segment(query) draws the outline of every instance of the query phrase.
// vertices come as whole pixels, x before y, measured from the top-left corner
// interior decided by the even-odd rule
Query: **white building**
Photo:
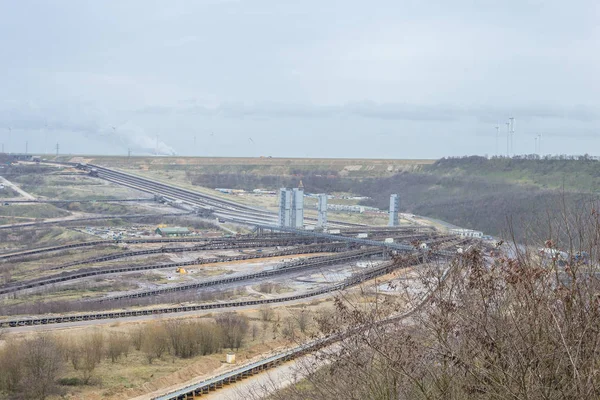
[[[451,229],[449,233],[463,237],[477,238],[481,238],[483,237],[483,233],[484,232],[467,229],[459,228],[455,228],[457,229]]]
[[[280,188],[279,201],[279,216],[278,221],[280,226],[287,227],[291,227],[299,229],[304,229],[304,224],[303,203],[304,191],[301,183],[299,188],[290,189],[284,188]]]
[[[281,188],[279,195],[279,226],[286,227],[291,226],[291,217],[292,199],[292,195],[291,191],[285,188]]]

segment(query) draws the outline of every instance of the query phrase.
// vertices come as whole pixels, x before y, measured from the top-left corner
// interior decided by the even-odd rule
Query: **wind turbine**
[[[510,142],[510,122],[506,122],[507,132],[507,157],[510,157],[510,146],[509,148]]]
[[[498,157],[499,153],[498,155],[499,149],[498,150],[499,133],[499,125],[498,125],[495,127],[496,131],[496,157]]]
[[[515,119],[514,117],[510,117],[509,119],[510,123],[510,137],[511,135],[510,143],[511,153],[514,154],[514,125]]]
[[[46,119],[44,127],[44,154],[47,154],[47,150],[48,134],[48,124]]]

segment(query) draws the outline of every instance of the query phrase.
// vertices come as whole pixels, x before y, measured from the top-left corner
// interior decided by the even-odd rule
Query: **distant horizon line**
[[[586,157],[592,160],[600,160],[600,156],[595,156],[588,154],[538,154],[534,153],[524,154],[516,154],[511,156],[501,155],[482,155],[476,154],[457,156],[445,156],[437,158],[385,158],[363,157],[305,157],[283,156],[205,156],[183,155],[139,154],[124,155],[118,154],[69,153],[63,154],[41,153],[33,152],[29,153],[21,152],[0,152],[0,154],[6,155],[29,156],[45,156],[49,158],[70,157],[114,158],[121,158],[125,159],[132,158],[161,158],[165,159],[169,158],[176,159],[240,159],[267,160],[334,160],[345,161],[357,160],[380,161],[409,161],[415,163],[431,163],[445,158],[454,159],[474,157],[479,157],[487,159],[500,158],[516,158],[537,155],[542,161],[545,156],[558,157],[562,156],[569,157]]]

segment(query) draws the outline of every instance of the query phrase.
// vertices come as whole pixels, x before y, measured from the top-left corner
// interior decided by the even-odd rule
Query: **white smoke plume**
[[[149,134],[141,127],[130,122],[127,122],[123,124],[104,128],[99,132],[99,137],[106,141],[116,144],[126,149],[130,149],[133,153],[138,154],[173,155],[177,155],[175,149],[163,141],[157,136],[153,137]]]
[[[130,149],[133,154],[144,155],[177,155],[176,150],[158,136],[149,132],[144,128],[129,121],[121,122],[123,118],[116,117],[94,107],[87,107],[83,105],[40,106],[31,102],[25,103],[0,103],[0,123],[14,131],[31,132],[48,131],[67,132],[71,134],[84,136],[90,140],[89,148],[94,148],[93,140],[100,141],[112,147],[125,153]]]

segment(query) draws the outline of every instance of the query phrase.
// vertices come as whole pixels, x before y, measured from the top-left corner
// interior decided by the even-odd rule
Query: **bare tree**
[[[284,319],[282,323],[283,327],[282,329],[282,333],[286,339],[293,341],[296,339],[296,321],[294,317],[290,316]]]
[[[0,389],[9,392],[16,392],[19,388],[24,372],[23,370],[22,355],[20,351],[22,344],[17,342],[12,338],[7,340],[4,346],[0,351]]]
[[[234,313],[224,313],[217,316],[215,320],[217,324],[222,330],[224,348],[239,349],[248,330],[249,324],[247,317]]]
[[[41,335],[34,338],[24,340],[16,350],[21,359],[22,375],[19,384],[19,391],[29,398],[44,399],[57,391],[56,379],[63,367],[63,363],[56,340],[52,337],[48,335]]]
[[[70,347],[70,358],[74,369],[81,372],[84,384],[88,384],[96,367],[101,363],[104,353],[104,337],[101,331],[97,331],[88,333],[78,338]]]
[[[337,298],[335,312],[324,314],[316,319],[324,334],[343,334],[344,338],[327,357],[331,364],[308,372],[309,385],[292,386],[273,395],[274,399],[298,400],[316,398],[330,400],[342,398],[455,400],[462,399],[528,399],[533,400],[600,399],[598,360],[600,355],[600,278],[598,263],[600,249],[600,208],[596,205],[578,214],[569,208],[560,214],[549,214],[547,241],[531,240],[535,245],[528,247],[514,241],[507,252],[491,257],[485,247],[474,247],[458,256],[448,264],[432,264],[422,268],[419,278],[413,281],[414,300],[404,310],[412,310],[409,314],[399,313],[397,306],[380,297],[366,301],[351,301],[348,294]],[[348,333],[347,326],[361,327]]]
[[[160,358],[169,349],[168,334],[163,324],[159,323],[153,323],[148,325],[144,333],[141,346],[141,350],[145,353],[149,363],[151,364],[155,358]]]
[[[267,305],[263,305],[265,306],[261,306],[259,311],[261,316],[262,321],[271,321],[273,318],[275,313],[273,309],[269,306]]]
[[[108,338],[106,351],[107,355],[111,360],[114,364],[122,355],[128,356],[127,355],[129,351],[130,342],[127,337],[123,334],[119,333],[111,333]]]
[[[130,331],[130,336],[131,344],[134,346],[135,350],[140,351],[141,349],[144,335],[145,327],[144,325],[139,325]]]
[[[269,322],[267,321],[263,321],[261,326],[262,332],[262,342],[264,343],[266,338],[267,332],[269,326]]]
[[[11,282],[12,280],[12,276],[9,267],[3,267],[5,268],[3,272],[2,271],[2,276],[3,284],[7,284]]]
[[[163,323],[163,327],[168,339],[169,344],[172,354],[178,357],[186,358],[213,353],[219,350],[221,345],[221,330],[213,323],[194,321],[173,320]]]
[[[296,314],[296,317],[299,329],[304,334],[306,333],[310,320],[309,312],[305,309],[307,308],[303,308],[300,312]]]
[[[280,326],[280,322],[281,318],[279,314],[277,314],[276,317],[275,321],[273,321],[272,331],[273,335],[273,339],[274,341],[277,337],[278,332],[279,333]]]

